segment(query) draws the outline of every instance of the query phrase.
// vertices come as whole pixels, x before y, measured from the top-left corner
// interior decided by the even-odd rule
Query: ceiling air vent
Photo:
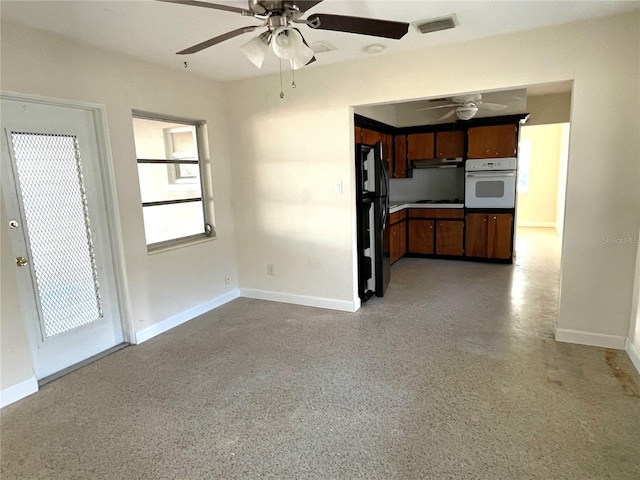
[[[313,51],[316,54],[328,52],[337,50],[337,47],[325,41],[321,41],[310,44],[309,46]]]
[[[443,30],[455,28],[457,24],[456,20],[455,15],[449,15],[449,16],[426,20],[414,22],[412,24],[415,28],[423,34],[430,33]]]

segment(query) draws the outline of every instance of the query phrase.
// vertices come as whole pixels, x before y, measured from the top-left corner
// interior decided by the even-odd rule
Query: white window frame
[[[165,128],[163,133],[164,135],[166,158],[176,160],[199,160],[200,156],[198,152],[180,153],[174,150],[173,134],[176,133],[193,132],[193,144],[197,146],[199,142],[198,137],[197,126],[193,125],[182,127]],[[196,182],[193,180],[195,177],[182,176],[180,170],[180,164],[172,164],[167,165],[170,184],[174,185],[187,184],[192,184]]]
[[[180,165],[177,161],[184,160],[192,161],[196,159],[200,174],[200,187],[201,197],[194,199],[202,202],[203,216],[203,229],[202,233],[182,237],[178,237],[165,241],[147,244],[148,253],[156,253],[197,243],[217,238],[213,220],[213,200],[210,186],[211,182],[207,174],[207,170],[204,166],[208,161],[208,148],[206,132],[206,121],[181,118],[169,115],[152,113],[132,109],[132,118],[151,120],[162,122],[184,124],[185,127],[166,128],[164,132],[166,160],[148,159],[141,159],[136,156],[137,164],[144,163],[166,163],[170,187],[177,188],[188,187],[194,183],[187,178],[180,178],[176,168]],[[195,127],[194,133],[197,150],[197,158],[187,158],[183,155],[174,152],[170,133],[177,131],[191,129],[191,127]],[[143,202],[140,207],[151,206],[160,202]],[[166,200],[167,204],[184,202],[184,200]]]

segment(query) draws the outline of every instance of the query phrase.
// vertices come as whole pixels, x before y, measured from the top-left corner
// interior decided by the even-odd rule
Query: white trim
[[[178,326],[199,316],[231,301],[239,297],[239,290],[235,289],[231,291],[197,306],[175,315],[135,333],[135,344],[139,344]]]
[[[118,204],[114,165],[107,123],[106,108],[103,104],[92,107],[96,128],[96,132],[99,155],[103,161],[100,162],[105,198],[106,213],[109,221],[109,232],[111,250],[113,261],[113,270],[115,278],[122,332],[125,341],[131,343],[134,339],[135,333],[126,265],[122,225]]]
[[[635,367],[640,375],[640,351],[636,347],[629,338],[626,342],[626,347],[625,349]]]
[[[570,343],[607,348],[624,350],[625,346],[626,337],[621,336],[588,332],[567,329],[557,328],[555,334],[555,341]]]
[[[20,400],[38,391],[39,389],[37,380],[34,376],[28,379],[6,388],[0,391],[0,408],[4,408],[4,407]]]
[[[556,228],[556,226],[557,222],[537,222],[521,221],[517,221],[516,224],[516,228],[521,227],[525,227],[546,228]]]
[[[314,307],[349,312],[353,313],[360,308],[359,302],[311,296],[292,294],[287,293],[244,288],[240,288],[240,295],[243,297],[270,301]]]

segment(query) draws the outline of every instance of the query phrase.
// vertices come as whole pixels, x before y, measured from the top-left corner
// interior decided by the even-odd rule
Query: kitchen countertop
[[[394,213],[401,210],[408,208],[437,209],[449,208],[454,209],[460,209],[464,208],[464,203],[418,203],[414,200],[402,200],[400,201],[391,201],[389,208],[389,213]]]

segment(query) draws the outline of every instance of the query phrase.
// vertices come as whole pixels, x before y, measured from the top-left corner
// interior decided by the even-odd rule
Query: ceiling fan
[[[502,110],[508,107],[508,105],[484,102],[482,100],[482,95],[478,93],[479,94],[474,94],[450,97],[452,103],[448,104],[418,109],[415,111],[422,111],[446,108],[451,108],[451,110],[441,117],[439,120],[443,120],[455,115],[462,120],[468,120],[474,117],[480,108],[491,110]],[[438,102],[444,99],[437,99]]]
[[[247,9],[195,0],[157,0],[164,2],[228,11],[261,20],[261,24],[242,27],[210,39],[178,52],[179,55],[192,54],[240,35],[265,27],[265,31],[242,46],[241,50],[254,65],[261,68],[270,46],[279,58],[290,61],[293,69],[299,69],[315,61],[314,53],[309,47],[299,31],[293,25],[302,24],[314,29],[336,31],[396,39],[402,38],[408,31],[409,23],[330,14],[311,14],[305,19],[300,17],[323,0],[292,0],[286,1],[264,0],[249,0]]]

